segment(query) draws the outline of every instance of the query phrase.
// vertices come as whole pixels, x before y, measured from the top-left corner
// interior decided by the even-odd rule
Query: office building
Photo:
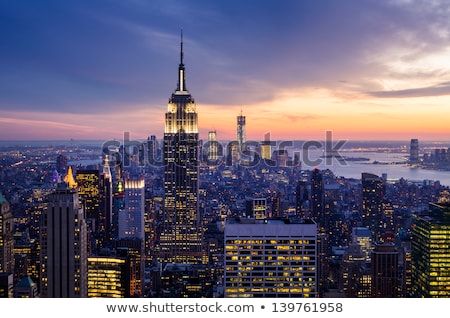
[[[246,118],[242,113],[242,109],[241,112],[239,116],[237,116],[237,135],[238,149],[240,154],[241,154],[245,151],[246,137],[246,127],[245,129],[246,123]]]
[[[384,243],[376,244],[372,251],[371,262],[372,284],[372,297],[381,298],[395,298],[400,297],[401,287],[399,268],[399,252],[393,243],[386,242]]]
[[[264,220],[248,219],[230,220],[226,223],[224,236],[225,244],[225,266],[224,281],[225,297],[317,297],[317,275],[316,224],[310,220],[303,220],[296,222],[285,219],[268,219]]]
[[[145,201],[145,183],[143,179],[138,180],[125,180],[124,195],[124,209],[119,212],[118,229],[119,227],[118,238],[137,238],[144,239],[144,223]]]
[[[382,210],[382,204],[384,193],[384,183],[382,178],[374,174],[368,173],[362,173],[362,210],[361,215],[362,221],[362,225],[369,228],[375,241],[381,240],[380,239],[384,230],[382,222],[383,217]]]
[[[446,298],[450,297],[450,204],[431,203],[429,214],[417,217],[413,224],[412,233],[412,249],[411,253],[412,273],[412,293],[413,297],[441,297]]]
[[[414,164],[419,162],[419,143],[418,139],[411,139],[410,146],[410,160],[409,160],[411,164]]]
[[[217,134],[215,130],[213,131],[209,131],[208,134],[208,154],[207,159],[209,163],[216,163],[219,158],[219,145],[217,139]]]
[[[199,187],[198,171],[199,163],[199,155],[198,122],[195,101],[187,89],[185,78],[185,67],[183,63],[183,39],[181,39],[180,62],[178,69],[178,84],[176,90],[170,97],[167,112],[165,116],[164,148],[164,208],[162,217],[160,221],[161,227],[159,241],[159,255],[158,260],[163,263],[185,263],[194,264],[202,262],[202,228],[198,205]]]
[[[87,229],[84,215],[84,211],[80,203],[77,189],[72,176],[68,176],[69,183],[60,183],[55,191],[48,196],[48,205],[42,216],[40,239],[41,249],[40,264],[41,268],[40,287],[40,293],[42,298],[74,298],[87,296],[87,284],[86,280],[87,276]]]
[[[5,198],[1,192],[0,195],[0,273],[14,274],[14,244],[13,231],[14,219],[10,207],[9,202]]]

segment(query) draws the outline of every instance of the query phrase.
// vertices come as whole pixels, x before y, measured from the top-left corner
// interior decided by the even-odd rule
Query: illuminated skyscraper
[[[432,203],[430,206],[430,213],[426,216],[420,216],[414,221],[412,233],[412,250],[411,254],[412,270],[412,289],[413,297],[441,297],[446,298],[450,297],[450,252],[449,248],[450,244],[450,204],[438,204]]]
[[[145,197],[144,179],[139,180],[125,180],[124,210],[119,212],[119,229],[118,238],[139,238],[143,240],[144,236],[144,219]]]
[[[185,75],[185,67],[183,63],[183,39],[181,38],[180,62],[178,70],[178,84],[176,90],[169,99],[168,110],[165,116],[164,150],[164,188],[165,192],[164,205],[159,242],[159,261],[165,263],[177,262],[182,263],[200,263],[202,259],[202,235],[201,220],[198,207],[198,168],[199,144],[196,105],[193,98],[186,88]]]
[[[0,273],[5,273],[10,274],[14,273],[14,248],[13,227],[14,219],[8,202],[0,192]]]
[[[111,232],[112,204],[112,181],[108,158],[105,158],[105,163],[103,173],[96,169],[88,170],[77,170],[76,179],[78,190],[78,194],[85,207],[87,225],[92,236],[92,240],[91,244],[93,249],[98,249],[103,248],[105,244],[109,241],[109,236]]]
[[[208,161],[213,162],[217,161],[218,159],[218,148],[217,135],[215,130],[213,131],[209,131],[208,136],[208,147],[209,145],[208,154]]]
[[[245,151],[246,135],[245,124],[246,126],[246,118],[242,113],[242,109],[241,112],[239,116],[237,116],[237,139],[239,148],[239,152],[241,153]]]
[[[374,240],[377,241],[381,236],[382,231],[384,231],[382,224],[383,222],[382,206],[382,202],[384,194],[384,186],[383,179],[375,174],[367,173],[362,173],[362,214],[361,212],[362,222],[363,226],[368,227],[372,233]]]
[[[311,177],[311,216],[314,221],[318,223],[319,229],[324,230],[324,189],[322,172],[317,168],[313,170]]]
[[[265,160],[271,160],[271,148],[272,142],[269,140],[265,140],[261,141],[261,158]]]
[[[64,183],[60,183],[54,193],[48,195],[48,206],[42,215],[41,238],[41,254],[40,258],[41,274],[40,281],[41,285],[40,289],[41,297],[46,298],[74,298],[87,296],[87,242],[86,238],[87,234],[86,224],[84,216],[84,211],[80,203],[76,186],[73,182],[73,177],[68,176],[69,184]]]
[[[129,285],[129,261],[127,257],[113,256],[97,256],[88,258],[88,298],[119,298],[130,297]]]

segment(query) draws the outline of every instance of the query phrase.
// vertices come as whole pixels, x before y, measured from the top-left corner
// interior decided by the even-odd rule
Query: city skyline
[[[265,134],[270,132],[273,139],[325,139],[325,131],[332,131],[335,139],[382,140],[408,140],[413,137],[422,140],[447,140],[450,136],[445,120],[450,111],[448,107],[450,88],[448,30],[450,10],[445,1],[394,0],[381,3],[374,1],[348,1],[341,3],[330,1],[261,1],[256,7],[253,3],[210,1],[200,1],[188,4],[177,1],[153,1],[149,3],[137,0],[124,3],[115,1],[40,2],[0,3],[0,24],[6,31],[0,37],[3,44],[0,65],[4,71],[0,76],[0,140],[35,140],[104,139],[121,138],[124,132],[130,132],[132,139],[143,139],[150,135],[161,137],[164,130],[164,115],[168,92],[174,87],[174,64],[178,59],[179,30],[184,29],[185,60],[189,67],[188,81],[190,89],[195,92],[199,113],[199,138],[206,139],[209,131],[216,130],[218,140],[235,139],[235,121],[241,110],[246,119],[247,140],[262,140]]]

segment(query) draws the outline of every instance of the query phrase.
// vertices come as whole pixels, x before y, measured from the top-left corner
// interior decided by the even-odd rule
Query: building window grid
[[[242,288],[228,288],[227,293],[232,297],[233,293],[238,293],[239,297],[243,297],[241,293],[250,292],[253,294],[273,295],[299,293],[306,297],[315,292],[315,272],[316,268],[315,249],[315,240],[310,237],[299,240],[292,240],[280,239],[279,237],[265,238],[265,240],[247,239],[241,239],[238,237],[234,239],[230,237],[226,244],[225,251],[226,257],[227,281],[232,282],[232,286]],[[260,286],[268,286],[273,288],[260,288]],[[248,254],[243,254],[247,250],[252,251]],[[297,260],[296,257],[303,258]],[[230,262],[230,260],[236,261],[238,262]]]

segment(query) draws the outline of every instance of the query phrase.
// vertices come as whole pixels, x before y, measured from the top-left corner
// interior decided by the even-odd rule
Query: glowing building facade
[[[418,217],[413,223],[411,260],[412,264],[412,289],[413,297],[441,297],[446,298],[450,297],[450,205],[436,204],[430,204],[430,215]]]
[[[183,62],[183,40],[181,40],[181,47],[180,62],[178,70],[178,84],[176,90],[169,99],[168,110],[165,116],[165,126],[163,150],[164,154],[164,209],[161,224],[159,243],[158,260],[163,263],[187,263],[194,264],[202,262],[202,235],[201,220],[198,207],[198,184],[199,144],[196,105],[193,98],[186,88],[185,75],[185,68]]]
[[[307,220],[295,223],[288,220],[276,219],[257,220],[253,219],[243,219],[236,223],[225,223],[225,272],[224,279],[225,297],[317,297],[317,248],[316,225],[313,221]]]
[[[113,256],[100,256],[96,257],[88,257],[88,298],[119,298],[130,297],[130,292],[129,288],[130,284],[129,279],[129,262],[127,257]]]

